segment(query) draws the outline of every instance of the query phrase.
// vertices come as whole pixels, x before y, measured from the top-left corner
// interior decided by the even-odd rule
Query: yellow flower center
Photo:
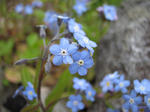
[[[74,101],[73,103],[76,107],[78,105],[78,101]]]
[[[89,90],[88,95],[91,96],[92,96],[92,94]]]
[[[83,60],[79,60],[78,63],[80,66],[84,64],[84,61]]]
[[[109,80],[107,83],[106,81],[106,85],[109,86],[110,84]]]
[[[148,102],[150,105],[150,98],[148,98]]]
[[[122,87],[125,85],[122,83],[119,84],[121,88]]]
[[[29,91],[28,94],[31,95],[34,93],[31,91]]]

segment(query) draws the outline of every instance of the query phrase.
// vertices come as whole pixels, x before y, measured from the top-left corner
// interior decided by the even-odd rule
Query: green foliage
[[[40,51],[42,43],[42,39],[41,41],[40,39],[36,33],[31,33],[26,39],[27,46],[26,50],[22,52],[21,50],[18,55],[19,55],[20,58],[31,58],[36,57],[40,55]]]
[[[12,39],[10,39],[6,41],[1,40],[0,43],[1,52],[0,50],[0,56],[3,56],[10,55],[12,51],[12,49],[14,45],[14,40]]]
[[[71,86],[71,84],[70,84],[72,79],[72,75],[70,74],[69,70],[65,70],[64,73],[63,72],[59,79],[56,86],[52,91],[47,97],[45,102],[47,106],[48,105],[52,103],[55,104],[57,100],[61,99],[61,98],[63,94],[64,92],[65,94],[65,89],[69,87],[67,86]]]
[[[33,83],[33,77],[31,73],[32,72],[28,72],[30,71],[29,68],[25,67],[27,66],[22,66],[21,73],[21,81],[25,88],[27,86],[27,82],[29,82]]]

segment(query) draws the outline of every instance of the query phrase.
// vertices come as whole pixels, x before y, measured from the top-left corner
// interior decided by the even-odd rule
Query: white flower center
[[[81,80],[78,84],[81,86],[83,86],[83,82]]]
[[[89,90],[88,95],[91,96],[92,96],[92,94]]]
[[[83,40],[87,45],[89,43],[89,39],[87,38],[83,38]]]
[[[67,56],[67,51],[64,49],[61,50],[61,55],[65,56],[66,54]]]
[[[121,88],[122,86],[123,88],[124,84],[122,82],[119,84]]]
[[[73,104],[75,106],[79,105],[78,104],[78,101],[74,101]]]
[[[140,90],[144,91],[145,89],[145,87],[144,86],[140,86]]]
[[[132,104],[134,103],[134,99],[132,98],[130,98],[129,103]]]
[[[79,31],[79,27],[80,26],[76,25],[74,27],[75,32],[78,32]]]
[[[34,93],[31,91],[29,91],[28,94],[31,95]]]
[[[83,60],[79,60],[78,63],[80,66],[84,64],[84,61]]]

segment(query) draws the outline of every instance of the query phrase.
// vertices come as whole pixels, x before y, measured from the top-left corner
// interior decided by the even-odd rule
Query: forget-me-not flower
[[[73,54],[76,52],[77,52],[78,47],[74,44],[70,44],[68,39],[64,38],[60,39],[60,44],[58,45],[59,44],[55,44],[51,46],[50,47],[49,49],[52,54],[54,55],[53,62],[54,65],[60,65],[64,63],[65,64],[72,64],[73,62],[73,60],[71,56]]]
[[[87,74],[87,69],[92,67],[94,63],[92,57],[90,56],[90,52],[89,52],[85,50],[84,50],[80,52],[78,52],[78,51],[72,55],[72,57],[74,61],[74,63],[69,66],[70,73],[73,74],[77,73],[78,71],[79,75],[81,75],[82,76]]]
[[[144,98],[144,101],[149,109],[150,109],[150,95],[146,95]]]
[[[80,45],[84,48],[86,48],[93,54],[94,53],[93,46],[94,48],[97,47],[97,44],[89,39],[88,37],[79,33],[75,33],[74,36],[74,38],[78,41],[79,45]]]
[[[32,7],[42,7],[43,5],[43,3],[39,0],[34,0],[32,3]]]
[[[24,8],[24,12],[25,14],[29,14],[29,15],[33,13],[33,7],[30,5],[26,5]]]
[[[86,95],[86,99],[92,101],[92,102],[95,101],[95,98],[94,98],[96,94],[96,91],[91,87],[87,88],[85,91]]]
[[[102,88],[102,92],[105,93],[109,91],[113,91],[114,87],[114,85],[113,87],[114,82],[109,76],[105,76],[103,80],[102,81],[101,83],[100,81],[100,85]]]
[[[84,79],[80,79],[76,77],[73,79],[73,84],[74,82],[73,87],[74,89],[83,91],[87,89],[88,85],[88,82]]]
[[[133,89],[129,95],[127,94],[123,95],[123,99],[126,101],[123,105],[123,108],[127,110],[130,110],[131,108],[132,112],[138,112],[138,106],[141,102],[142,104],[142,97],[141,96],[137,96],[137,94],[136,93]]]
[[[150,92],[150,85],[149,87],[150,81],[146,79],[143,79],[141,82],[141,84],[138,80],[134,80],[134,88],[136,92],[142,94],[146,94]]]
[[[80,17],[84,12],[88,11],[87,10],[86,3],[84,2],[76,2],[76,3],[73,7],[73,8]]]
[[[56,34],[59,28],[57,21],[57,16],[58,14],[54,12],[50,11],[47,11],[45,14],[44,21],[48,27],[54,35]]]
[[[23,95],[24,95],[30,100],[32,100],[37,97],[37,95],[34,90],[32,83],[28,82],[28,86],[26,88],[24,92],[23,90]]]
[[[104,14],[106,19],[112,21],[114,21],[118,19],[117,14],[116,7],[115,6],[105,5],[103,7]]]
[[[124,80],[124,75],[121,75],[119,79],[115,79],[114,81],[116,85],[115,87],[115,91],[118,92],[120,89],[122,93],[126,93],[128,91],[127,88],[130,84],[130,81],[126,80]]]
[[[18,14],[19,13],[23,12],[24,8],[23,4],[19,3],[21,4],[16,5],[15,10]]]
[[[71,20],[68,20],[68,28],[69,32],[74,33],[72,34],[76,33],[80,33],[81,35],[85,35],[85,33],[82,29],[82,25],[78,23],[73,19],[69,19]]]
[[[84,104],[82,103],[82,99],[81,95],[71,95],[69,98],[69,100],[66,105],[68,108],[72,109],[72,112],[78,112],[80,110],[84,109]]]
[[[118,71],[115,71],[115,72],[107,75],[106,77],[111,78],[109,79],[114,80],[118,78],[119,78],[119,74]]]

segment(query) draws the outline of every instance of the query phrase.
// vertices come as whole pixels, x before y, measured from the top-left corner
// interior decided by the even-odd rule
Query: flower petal
[[[63,59],[63,63],[66,64],[72,64],[73,62],[73,58],[72,60],[71,56],[65,56]]]
[[[71,74],[75,74],[78,70],[79,66],[77,63],[74,63],[70,65],[69,68]]]
[[[54,55],[58,55],[60,52],[60,46],[56,44],[55,44],[51,46],[50,45],[49,51]]]
[[[84,67],[87,68],[91,68],[92,67],[94,63],[92,58],[90,58],[84,62]]]
[[[76,52],[78,48],[76,45],[72,44],[70,44],[68,50],[69,53],[72,54]]]
[[[64,49],[67,49],[69,45],[69,40],[65,38],[62,38],[60,41],[60,47]]]
[[[56,56],[58,55],[54,56],[53,60],[53,64],[58,66],[59,65],[63,64],[63,57],[61,56]]]
[[[78,73],[82,76],[87,74],[87,69],[83,67],[79,67],[78,72]]]

